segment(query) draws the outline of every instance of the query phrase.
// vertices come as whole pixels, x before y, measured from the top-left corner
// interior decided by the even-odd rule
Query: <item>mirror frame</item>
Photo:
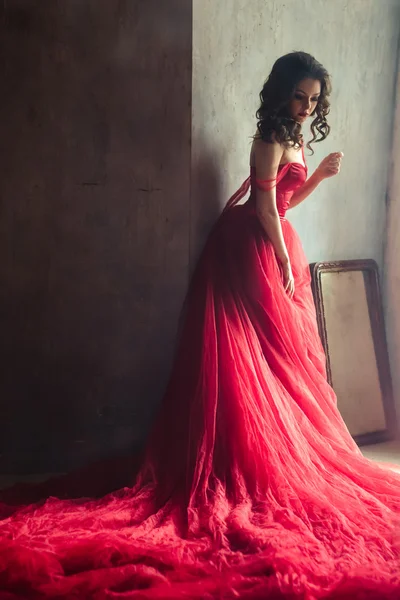
[[[371,259],[363,260],[351,260],[332,262],[317,262],[310,265],[313,293],[317,316],[318,328],[326,356],[327,377],[329,383],[333,388],[329,350],[328,337],[326,326],[321,274],[349,271],[363,271],[370,322],[372,333],[382,401],[386,424],[385,429],[352,436],[359,446],[389,441],[398,436],[397,421],[394,403],[389,358],[386,338],[378,269],[377,263]]]

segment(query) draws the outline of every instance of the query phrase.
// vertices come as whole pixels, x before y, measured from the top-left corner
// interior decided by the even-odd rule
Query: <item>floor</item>
[[[389,463],[393,465],[398,465],[398,469],[400,473],[400,440],[393,441],[375,445],[362,447],[361,449],[364,455],[368,458],[381,462]]]
[[[55,474],[49,473],[42,473],[44,474],[30,475],[16,475],[8,474],[4,475],[0,474],[0,489],[5,489],[9,487],[18,482],[35,483],[44,481],[52,477],[61,474],[59,473]]]
[[[362,447],[361,450],[366,457],[377,461],[387,463],[398,466],[398,470],[400,473],[400,440],[394,441]],[[38,482],[43,481],[51,477],[51,473],[46,474],[34,475],[27,476],[9,475],[0,475],[0,489],[4,489],[19,481],[30,482]]]

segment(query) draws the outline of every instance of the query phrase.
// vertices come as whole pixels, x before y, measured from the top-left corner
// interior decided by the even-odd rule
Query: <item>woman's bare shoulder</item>
[[[264,141],[259,135],[254,137],[252,147],[252,153],[260,157],[271,157],[282,156],[284,152],[284,147],[274,138],[270,141]]]

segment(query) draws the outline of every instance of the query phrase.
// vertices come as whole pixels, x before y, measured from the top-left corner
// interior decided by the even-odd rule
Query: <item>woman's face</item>
[[[314,111],[317,105],[319,97],[321,93],[321,84],[319,80],[316,80],[307,78],[299,82],[296,87],[293,97],[288,106],[290,117],[302,124]]]

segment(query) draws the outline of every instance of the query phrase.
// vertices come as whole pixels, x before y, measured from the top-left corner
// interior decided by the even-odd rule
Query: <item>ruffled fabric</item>
[[[364,458],[352,439],[338,411],[335,396],[326,380],[325,359],[317,329],[308,265],[299,238],[284,215],[294,191],[307,178],[303,165],[284,165],[279,171],[276,183],[278,208],[295,280],[295,294],[291,300],[284,291],[279,263],[255,213],[255,171],[242,186],[212,231],[198,265],[185,303],[184,320],[171,378],[135,484],[99,499],[61,500],[51,496],[44,503],[17,507],[3,505],[0,526],[0,589],[4,598],[183,599],[355,599],[394,600],[400,598],[400,476]],[[239,204],[251,186],[253,190],[246,204]]]

